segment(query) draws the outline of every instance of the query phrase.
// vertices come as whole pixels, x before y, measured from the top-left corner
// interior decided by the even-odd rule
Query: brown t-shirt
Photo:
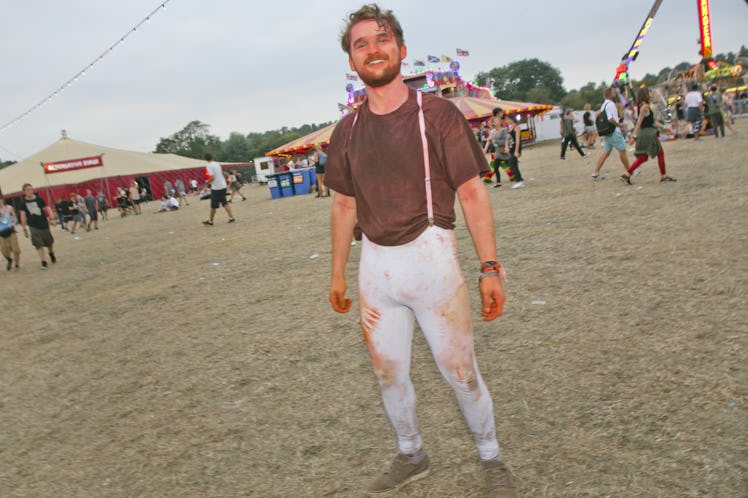
[[[332,133],[329,147],[325,184],[335,191],[356,198],[358,223],[366,237],[380,245],[392,246],[405,244],[417,238],[428,226],[423,152],[418,121],[418,107],[415,90],[411,89],[408,100],[396,110],[386,115],[377,115],[371,112],[365,102],[358,112],[358,119],[353,127],[354,114],[344,117]],[[423,105],[429,154],[435,225],[447,229],[453,229],[455,220],[455,192],[458,187],[472,178],[489,170],[485,157],[466,120],[459,110],[447,99],[424,95]]]

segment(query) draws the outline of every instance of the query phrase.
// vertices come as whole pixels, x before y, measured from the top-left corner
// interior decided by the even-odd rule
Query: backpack
[[[605,105],[599,113],[595,120],[595,123],[597,131],[600,136],[605,136],[610,135],[614,132],[616,127],[611,123],[605,111]]]

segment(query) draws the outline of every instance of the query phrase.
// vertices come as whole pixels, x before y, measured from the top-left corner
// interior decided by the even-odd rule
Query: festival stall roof
[[[536,115],[551,110],[553,105],[529,103],[504,100],[485,99],[474,97],[461,96],[448,98],[462,113],[468,121],[482,120],[491,116],[493,109],[498,107],[511,114],[525,114]],[[314,145],[327,146],[337,122],[310,134],[287,143],[267,153],[268,156],[278,156],[308,153]]]
[[[333,131],[337,125],[337,123],[332,124],[299,138],[285,144],[267,153],[268,156],[277,156],[299,154],[306,154],[315,146],[319,146],[328,145]]]
[[[456,105],[468,121],[482,120],[491,116],[494,108],[501,108],[506,114],[527,114],[536,115],[548,111],[552,109],[552,105],[548,105],[504,100],[497,100],[463,96],[459,96],[448,99]]]
[[[17,163],[0,170],[0,186],[4,195],[9,196],[20,194],[23,184],[29,183],[38,189],[66,185],[75,185],[91,180],[113,177],[146,175],[155,173],[200,168],[205,168],[205,162],[172,154],[163,154],[134,152],[91,144],[63,137],[50,146],[31,156]],[[44,164],[49,168],[54,168],[55,164],[68,169],[47,173]],[[90,168],[87,164],[95,165]]]

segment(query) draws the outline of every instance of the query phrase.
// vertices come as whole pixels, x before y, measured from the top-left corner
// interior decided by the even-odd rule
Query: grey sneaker
[[[495,459],[493,460],[484,460],[480,462],[485,476],[485,483],[486,489],[490,492],[490,496],[502,498],[515,498],[518,496],[509,470],[505,465],[502,460]]]
[[[384,496],[393,493],[409,483],[427,476],[430,470],[430,461],[427,454],[421,449],[415,454],[411,456],[403,454],[398,454],[387,469],[370,484],[367,490],[369,495],[378,496]]]

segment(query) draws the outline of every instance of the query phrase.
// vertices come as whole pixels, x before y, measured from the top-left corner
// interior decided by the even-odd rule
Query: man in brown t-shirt
[[[357,222],[363,234],[359,273],[359,300],[362,329],[386,411],[397,433],[398,454],[386,472],[376,478],[368,488],[369,494],[386,494],[428,474],[430,465],[421,440],[416,417],[415,395],[409,374],[414,318],[419,322],[439,368],[455,392],[468,425],[474,437],[488,485],[499,496],[517,496],[508,471],[503,464],[495,434],[493,404],[475,360],[468,293],[456,256],[454,200],[458,197],[482,268],[479,281],[483,319],[492,320],[502,314],[504,302],[503,273],[497,261],[491,205],[479,175],[489,170],[484,155],[462,114],[447,100],[421,95],[405,86],[399,68],[407,53],[400,25],[391,11],[382,11],[375,5],[366,5],[351,15],[340,42],[349,62],[366,86],[367,100],[356,113],[345,117],[334,130],[328,151],[326,183],[335,192],[331,216],[333,247],[332,276],[329,298],[335,312],[349,312],[352,300],[346,298],[345,270],[349,254],[354,226]]]

